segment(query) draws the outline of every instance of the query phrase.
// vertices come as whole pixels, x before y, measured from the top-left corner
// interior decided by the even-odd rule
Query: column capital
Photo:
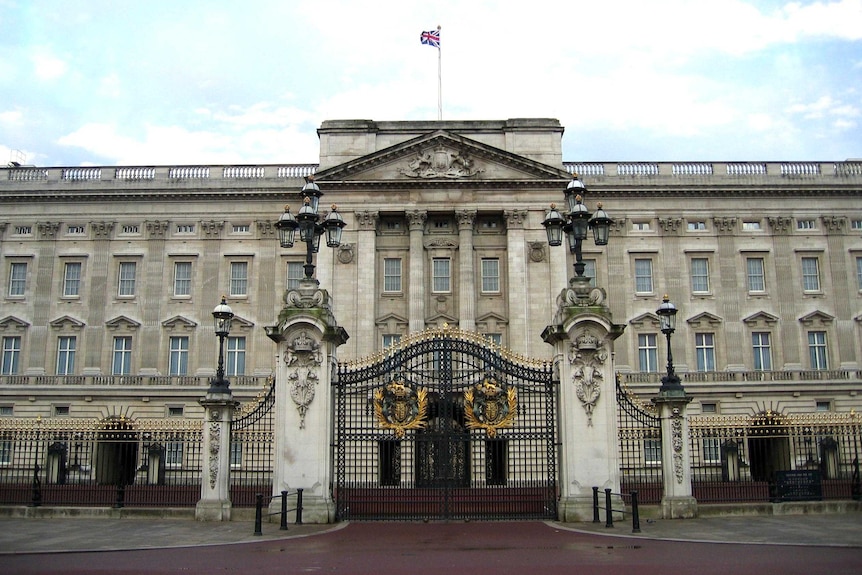
[[[406,211],[406,216],[408,220],[408,225],[411,232],[416,231],[423,231],[425,223],[427,220],[427,211],[423,210]]]
[[[455,212],[458,222],[459,231],[472,230],[473,225],[475,221],[477,214],[477,210],[459,210]]]
[[[372,231],[376,229],[377,224],[379,217],[379,212],[375,211],[369,211],[359,211],[354,213],[354,218],[357,228],[362,231]]]

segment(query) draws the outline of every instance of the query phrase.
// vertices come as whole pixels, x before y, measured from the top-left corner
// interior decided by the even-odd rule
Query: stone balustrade
[[[813,381],[836,382],[849,382],[862,380],[862,370],[844,369],[837,370],[788,370],[766,371],[730,371],[692,372],[678,373],[684,385],[702,383],[706,384],[736,382],[740,383],[757,382],[808,383]],[[620,373],[624,384],[660,384],[665,372],[633,372],[629,373]]]
[[[29,387],[50,386],[65,386],[98,387],[112,386],[125,387],[151,387],[155,386],[174,387],[190,387],[206,389],[210,385],[211,377],[205,376],[161,376],[127,375],[118,376],[108,375],[1,375],[0,380],[0,386],[25,386]],[[229,376],[230,387],[256,387],[263,388],[269,385],[270,376]]]

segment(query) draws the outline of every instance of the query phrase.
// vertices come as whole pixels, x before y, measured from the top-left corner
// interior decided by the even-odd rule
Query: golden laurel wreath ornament
[[[470,429],[484,429],[489,437],[495,437],[499,429],[512,426],[515,420],[517,412],[517,391],[515,387],[503,386],[493,379],[487,379],[464,392],[466,426]]]
[[[403,382],[393,381],[383,387],[376,390],[374,396],[374,406],[376,417],[380,426],[385,429],[393,429],[397,438],[404,438],[406,430],[424,428],[426,424],[425,420],[427,412],[427,392],[424,388],[414,389]]]

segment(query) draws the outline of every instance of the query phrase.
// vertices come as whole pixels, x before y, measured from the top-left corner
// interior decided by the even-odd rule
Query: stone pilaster
[[[529,322],[528,309],[529,294],[527,280],[525,225],[529,213],[525,210],[505,210],[503,215],[506,219],[507,233],[507,246],[508,268],[513,273],[509,273],[508,290],[509,314],[508,332],[510,335],[508,339],[510,349],[515,352],[530,355],[529,343],[531,338],[527,336]],[[516,337],[516,334],[523,334],[523,337]],[[516,272],[523,269],[523,273]]]
[[[425,330],[425,295],[426,289],[425,272],[425,252],[423,240],[424,227],[428,212],[416,210],[407,212],[410,237],[409,278],[409,333],[419,332]]]
[[[459,327],[464,330],[475,331],[476,290],[473,251],[473,226],[477,211],[456,211],[459,231]]]

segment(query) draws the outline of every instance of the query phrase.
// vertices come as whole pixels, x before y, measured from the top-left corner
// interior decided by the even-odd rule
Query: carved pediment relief
[[[354,187],[358,184],[390,181],[413,182],[417,185],[427,185],[428,181],[458,182],[505,180],[554,182],[555,187],[572,177],[565,171],[447,131],[439,130],[375,152],[357,159],[319,171],[315,175],[316,181],[329,187]]]
[[[14,316],[9,315],[0,320],[0,331],[22,331],[31,325],[29,323]]]
[[[70,316],[66,315],[51,321],[49,325],[53,328],[63,330],[73,329],[74,330],[79,330],[85,327],[85,323]]]
[[[656,329],[660,328],[660,322],[658,316],[652,313],[644,313],[630,320],[629,323],[637,329],[641,329],[645,327]]]
[[[719,317],[707,312],[703,312],[686,320],[688,324],[694,328],[705,327],[709,326],[713,327],[721,324],[723,320]]]
[[[800,317],[799,320],[804,326],[823,326],[830,325],[834,320],[834,316],[828,314],[819,310],[815,310],[815,311]]]
[[[106,327],[110,329],[129,330],[133,330],[138,329],[141,325],[141,323],[126,316],[121,315],[105,322]]]
[[[164,327],[170,330],[179,331],[192,331],[197,325],[197,323],[182,316],[177,315],[161,323]]]
[[[764,327],[771,326],[779,321],[778,317],[763,311],[760,311],[747,317],[742,320],[748,327]]]

